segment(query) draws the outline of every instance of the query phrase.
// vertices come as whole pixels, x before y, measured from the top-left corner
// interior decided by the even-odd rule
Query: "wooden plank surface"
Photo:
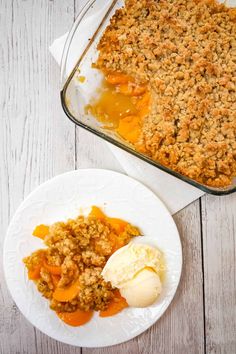
[[[206,196],[202,198],[202,213],[204,261],[205,307],[206,335],[206,353],[221,353],[232,354],[236,353],[236,258],[236,194],[224,197],[218,197]]]
[[[2,248],[4,234],[11,217],[23,198],[40,183],[57,174],[76,168],[105,168],[122,171],[120,166],[102,140],[74,126],[64,115],[60,107],[59,90],[59,70],[48,52],[48,47],[54,39],[67,31],[85,0],[50,1],[44,0],[0,0],[0,31],[1,35],[0,50],[1,77],[0,88],[1,125],[0,130],[0,229],[1,233],[0,244]],[[221,198],[207,196],[196,202],[174,216],[179,229],[183,246],[184,265],[181,283],[173,303],[160,320],[152,328],[133,340],[121,345],[104,349],[82,349],[83,353],[89,354],[100,353],[119,353],[123,352],[152,354],[199,353],[236,353],[236,335],[235,320],[236,316],[235,261],[236,196]],[[2,263],[0,266],[0,354],[33,354],[80,353],[81,349],[60,343],[44,335],[30,325],[19,312],[9,295],[3,279]]]
[[[1,159],[0,171],[1,175],[1,246],[3,241],[3,237],[10,219],[24,197],[40,183],[55,175],[74,168],[75,164],[75,128],[65,117],[60,107],[59,94],[59,70],[48,52],[48,48],[54,38],[64,33],[73,22],[74,14],[74,4],[73,0],[63,2],[49,1],[15,1],[1,0],[0,4],[1,62],[1,127],[0,131]],[[29,353],[64,353],[66,346],[49,338],[38,331],[25,320],[10,297],[3,280],[2,265],[1,263],[0,302],[0,349],[2,354]],[[78,353],[77,348],[69,348],[71,353]]]

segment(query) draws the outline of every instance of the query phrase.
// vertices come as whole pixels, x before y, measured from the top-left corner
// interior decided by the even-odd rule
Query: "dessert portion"
[[[98,46],[99,56],[94,66],[104,73],[107,87],[102,91],[103,98],[94,103],[94,115],[106,121],[106,126],[113,129],[138,151],[145,154],[154,160],[188,177],[208,186],[221,187],[230,185],[236,174],[236,9],[227,7],[214,0],[174,0],[170,1],[140,0],[126,0],[124,7],[116,11],[104,33]],[[118,108],[118,113],[104,111],[104,101],[109,107],[109,94],[111,99],[110,106]]]
[[[130,307],[146,307],[152,305],[158,298],[162,290],[161,279],[162,281],[165,268],[164,258],[162,253],[158,249],[148,245],[131,243],[114,253],[105,266],[101,274],[106,282],[110,282],[113,287],[118,288],[121,294],[125,299]]]
[[[49,226],[45,225],[40,225],[35,228],[33,235],[42,239],[46,248],[38,250],[34,252],[23,260],[28,270],[28,278],[34,282],[38,290],[50,302],[50,308],[56,312],[60,319],[72,326],[79,326],[88,322],[91,318],[94,311],[99,311],[100,317],[105,317],[114,315],[129,305],[121,295],[118,289],[113,287],[109,281],[105,281],[101,273],[108,259],[115,251],[124,246],[133,238],[140,235],[140,231],[134,226],[123,220],[106,216],[99,208],[94,206],[87,217],[80,215],[75,219],[70,219],[66,222],[57,222]]]

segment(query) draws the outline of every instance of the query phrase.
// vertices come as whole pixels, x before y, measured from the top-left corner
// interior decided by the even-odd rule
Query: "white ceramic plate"
[[[25,199],[16,212],[10,224],[5,241],[4,250],[4,267],[7,284],[13,298],[22,313],[34,326],[52,338],[72,345],[86,347],[100,347],[118,344],[133,338],[143,332],[158,320],[170,304],[176,291],[180,279],[182,264],[182,251],[178,231],[171,216],[161,201],[148,189],[140,183],[130,177],[111,171],[95,169],[87,169],[69,172],[58,176],[41,185]],[[153,305],[145,309],[127,308],[115,316],[108,318],[99,318],[96,313],[89,323],[80,327],[71,327],[60,321],[53,311],[49,309],[48,301],[39,294],[33,282],[27,280],[27,273],[21,259],[35,250],[44,246],[40,239],[31,236],[33,228],[40,223],[48,224],[77,216],[80,212],[88,213],[91,205],[96,205],[102,207],[106,214],[126,220],[139,227],[147,237],[147,243],[156,245],[165,253],[167,268],[166,280],[163,285],[163,291],[158,301]]]

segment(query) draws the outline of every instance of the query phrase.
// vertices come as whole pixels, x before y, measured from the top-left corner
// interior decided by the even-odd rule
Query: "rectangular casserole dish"
[[[103,77],[101,73],[96,69],[92,68],[92,63],[96,61],[98,55],[97,46],[102,35],[111,18],[117,9],[124,5],[124,1],[120,0],[112,0],[108,1],[100,0],[90,0],[81,11],[68,35],[62,58],[61,67],[61,80],[62,84],[61,97],[62,106],[67,116],[77,125],[82,127],[109,142],[162,170],[200,189],[205,192],[216,195],[224,195],[232,193],[236,191],[236,178],[234,178],[232,184],[226,187],[220,188],[209,187],[183,175],[155,161],[143,154],[136,151],[131,144],[120,138],[113,131],[104,129],[101,123],[98,122],[90,113],[86,112],[86,107],[101,85]]]

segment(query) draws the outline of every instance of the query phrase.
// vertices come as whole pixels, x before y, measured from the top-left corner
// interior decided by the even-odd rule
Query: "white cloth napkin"
[[[108,143],[106,143],[127,174],[143,183],[153,191],[165,203],[171,214],[173,214],[180,210],[204,194],[203,192],[196,188],[164,172],[153,166],[118,148]],[[49,49],[58,64],[60,65],[63,50],[67,35],[66,33],[65,35],[55,40]],[[80,51],[84,44],[80,36],[77,43],[76,37],[73,41],[73,47],[70,51],[69,66],[65,69],[68,75],[74,66],[78,57],[77,53]]]

